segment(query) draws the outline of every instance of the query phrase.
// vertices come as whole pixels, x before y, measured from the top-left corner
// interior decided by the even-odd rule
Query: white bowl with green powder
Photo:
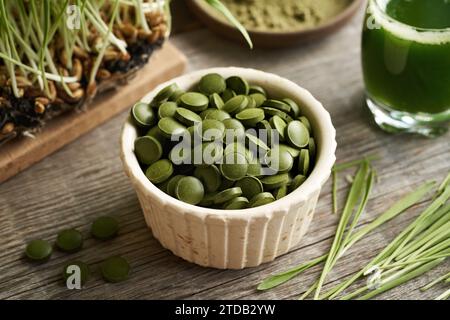
[[[300,42],[317,38],[327,35],[337,30],[347,22],[357,11],[363,1],[359,0],[286,0],[279,1],[267,0],[220,0],[248,31],[255,45],[261,47],[274,47],[295,45]],[[211,29],[225,37],[243,42],[242,37],[223,15],[210,7],[202,0],[188,0],[187,4],[196,16]]]
[[[322,187],[330,176],[335,160],[336,143],[335,138],[336,133],[329,114],[324,108],[307,90],[288,80],[273,74],[251,69],[230,67],[207,69],[191,73],[169,81],[157,87],[142,99],[141,103],[150,105],[165,88],[176,83],[180,89],[186,91],[194,89],[204,75],[217,74],[226,79],[235,76],[245,79],[252,85],[264,88],[269,96],[275,99],[290,98],[299,105],[303,116],[308,118],[316,141],[317,149],[315,164],[308,177],[299,187],[280,199],[261,206],[247,209],[232,210],[209,208],[189,204],[169,195],[156,185],[151,182],[140,164],[135,152],[135,142],[140,134],[131,118],[124,124],[121,136],[121,157],[125,171],[136,191],[147,224],[161,244],[179,257],[202,266],[223,269],[239,269],[256,266],[273,260],[277,257],[286,253],[298,244],[307,231],[314,214],[317,201]]]

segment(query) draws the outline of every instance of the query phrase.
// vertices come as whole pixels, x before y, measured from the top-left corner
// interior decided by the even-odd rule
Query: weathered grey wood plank
[[[329,247],[336,227],[337,217],[331,214],[331,196],[329,183],[323,190],[312,226],[301,244],[293,251],[266,265],[241,271],[224,271],[202,268],[183,261],[162,248],[147,229],[135,195],[122,171],[118,153],[119,129],[127,114],[122,114],[28,170],[0,186],[0,298],[109,299],[173,299],[178,298],[207,299],[296,299],[316,278],[321,268],[314,268],[290,282],[271,291],[259,293],[255,289],[256,285],[267,276],[324,253]],[[390,136],[371,126],[367,113],[363,107],[363,89],[359,60],[360,16],[334,36],[323,41],[295,48],[269,51],[263,50],[250,51],[223,40],[204,30],[174,36],[172,40],[189,57],[191,70],[216,66],[238,66],[253,67],[285,76],[310,90],[331,113],[338,133],[338,158],[341,162],[368,154],[378,154],[382,157],[375,165],[379,172],[380,181],[375,187],[362,223],[367,223],[406,193],[426,180],[443,178],[450,169],[450,151],[449,136],[431,140],[408,136]],[[115,215],[120,220],[122,227],[120,236],[112,241],[104,243],[87,238],[83,252],[69,256],[57,252],[47,264],[35,266],[29,263],[21,256],[27,240],[38,237],[53,240],[58,230],[68,226],[77,227],[87,234],[92,218],[105,214]],[[59,275],[63,264],[70,259],[81,258],[97,269],[99,262],[113,254],[121,254],[128,258],[134,268],[131,278],[124,283],[112,285],[103,283],[97,271],[86,288],[80,291],[68,291],[62,286]],[[380,250],[425,207],[423,203],[379,229],[356,245],[338,264],[328,280],[328,286],[356,271]],[[450,268],[448,262],[420,278],[380,296],[385,299],[431,299],[442,293],[445,287],[439,286],[423,293],[417,289]],[[341,205],[345,198],[347,187],[344,181],[340,183],[339,196]]]

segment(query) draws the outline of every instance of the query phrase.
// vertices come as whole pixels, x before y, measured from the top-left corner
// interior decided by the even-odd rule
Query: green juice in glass
[[[373,114],[377,123],[383,128],[392,132],[406,131],[419,133],[429,136],[437,136],[447,131],[450,118],[450,0],[369,0],[368,10],[363,32],[362,45],[362,63],[367,95],[367,103]]]

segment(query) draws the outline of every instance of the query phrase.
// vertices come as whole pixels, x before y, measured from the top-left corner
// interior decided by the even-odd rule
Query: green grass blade
[[[447,300],[450,296],[450,289],[449,289],[442,294],[436,298],[434,299],[437,300]]]
[[[382,293],[398,286],[425,273],[432,269],[441,263],[445,260],[445,258],[441,258],[434,261],[424,264],[410,272],[406,274],[384,284],[379,288],[372,291],[358,298],[358,300],[365,300],[370,299]]]
[[[331,248],[320,277],[317,286],[314,297],[314,299],[319,299],[321,289],[327,275],[330,271],[334,260],[338,253],[342,244],[344,232],[348,225],[348,223],[354,209],[362,195],[366,181],[367,174],[369,170],[369,166],[367,161],[364,161],[357,173],[355,177],[354,182],[352,185],[340,220],[337,229]]]
[[[297,276],[301,273],[322,262],[326,260],[326,255],[319,257],[287,271],[270,277],[261,282],[257,288],[257,289],[261,291],[271,289],[280,285],[288,281]]]
[[[253,48],[253,44],[251,39],[247,31],[243,25],[238,21],[228,9],[225,5],[224,5],[218,0],[204,0],[215,9],[221,13],[227,20],[239,30],[251,48]]]
[[[434,182],[429,182],[424,184],[414,191],[401,199],[395,203],[386,211],[370,223],[359,230],[352,235],[348,240],[345,246],[352,246],[356,242],[375,229],[390,220],[394,218],[416,204],[426,196],[431,190],[435,184]]]
[[[338,189],[338,176],[337,171],[333,171],[332,174],[332,195],[333,213],[336,214],[337,214],[338,210],[337,189]]]
[[[342,171],[356,166],[360,166],[363,162],[372,162],[372,161],[380,159],[380,156],[376,155],[368,155],[370,156],[365,156],[364,159],[360,159],[347,162],[343,163],[337,164],[331,170],[337,172]]]
[[[434,280],[423,287],[422,286],[421,291],[425,291],[431,288],[437,284],[445,280],[450,277],[450,272]]]

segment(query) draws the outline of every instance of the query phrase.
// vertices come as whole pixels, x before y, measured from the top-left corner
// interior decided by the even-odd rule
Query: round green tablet
[[[193,164],[197,166],[211,165],[217,163],[221,163],[223,156],[223,145],[217,141],[212,142],[205,142],[200,145],[195,146],[193,151]]]
[[[169,180],[166,180],[166,181],[162,183],[157,185],[158,188],[165,193],[168,194],[168,188]]]
[[[266,90],[260,86],[256,85],[251,85],[249,89],[249,94],[261,94],[265,96],[267,96]]]
[[[94,238],[101,240],[106,240],[110,239],[114,237],[118,234],[119,229],[119,225],[118,221],[114,218],[109,216],[100,217],[93,221],[90,232]]]
[[[175,93],[179,88],[177,84],[172,84],[164,88],[154,97],[153,101],[157,103],[160,103],[165,101]]]
[[[228,210],[239,210],[247,208],[247,207],[249,204],[249,200],[245,197],[237,197],[229,201],[223,205],[223,209]]]
[[[241,188],[244,197],[249,198],[247,199],[252,199],[256,194],[261,193],[264,191],[263,186],[261,182],[258,178],[250,176],[246,177],[245,177],[240,180],[236,182],[235,186]]]
[[[239,187],[235,187],[233,188],[227,189],[218,193],[215,198],[214,201],[215,204],[222,204],[227,202],[242,195],[242,191]]]
[[[215,110],[218,110],[215,108],[207,108],[207,109],[203,111],[199,114],[203,121],[205,119],[208,114]]]
[[[266,120],[261,120],[257,125],[258,130],[259,128],[258,135],[263,141],[267,142],[267,146],[271,146],[273,141],[276,139],[274,139],[276,132],[276,130],[271,127],[270,123]]]
[[[147,165],[149,165],[155,162],[161,158],[163,151],[161,144],[158,140],[151,136],[144,136],[136,139],[134,149],[135,147],[135,153],[140,163]]]
[[[225,125],[220,121],[212,119],[206,119],[201,122],[201,125],[197,127],[198,129],[197,133],[202,137],[203,141],[209,141],[220,140],[224,137],[225,131]]]
[[[200,93],[194,92],[188,92],[181,96],[179,99],[180,104],[184,107],[192,111],[196,112],[200,112],[207,109],[209,104],[209,101],[208,97]]]
[[[231,99],[236,96],[236,94],[233,90],[229,89],[226,89],[221,96],[224,102],[225,103]]]
[[[271,193],[267,192],[263,192],[265,193],[261,193],[255,196],[250,200],[249,207],[251,207],[252,208],[261,206],[274,202],[275,200],[274,196]]]
[[[186,127],[182,124],[172,118],[161,118],[158,123],[158,127],[160,130],[165,136],[165,137],[170,138],[174,136],[179,136],[183,135],[186,131]]]
[[[119,256],[114,256],[116,257],[111,257],[105,260],[101,265],[101,272],[104,279],[108,282],[115,283],[123,281],[127,279],[129,275],[130,271],[130,266],[127,260]]]
[[[210,166],[201,167],[197,167],[194,172],[194,176],[198,178],[203,184],[205,188],[208,193],[212,193],[217,191],[222,183],[222,177],[220,172],[218,168],[214,165],[210,165]]]
[[[83,235],[78,230],[74,229],[67,229],[58,233],[56,241],[56,245],[61,251],[68,252],[74,252],[78,251],[82,248],[83,242]]]
[[[297,118],[300,114],[300,108],[296,102],[291,99],[287,98],[283,99],[282,101],[285,103],[290,106],[291,110],[290,109],[290,114],[293,118]]]
[[[163,133],[159,128],[158,126],[154,126],[154,127],[150,129],[146,135],[154,138],[163,146],[165,143],[167,139],[165,135]]]
[[[288,192],[288,188],[287,186],[283,186],[275,190],[273,194],[276,200],[278,200],[286,196]]]
[[[230,114],[222,110],[214,109],[213,110],[209,112],[205,115],[204,116],[203,120],[209,120],[207,119],[215,120],[223,122],[224,120],[229,119],[231,118]]]
[[[204,187],[202,183],[198,178],[194,177],[182,177],[179,181],[176,187],[175,192],[177,198],[181,201],[194,205],[196,205],[200,203],[204,196],[204,191],[205,193]]]
[[[191,148],[188,148],[182,144],[180,144],[171,149],[169,153],[168,157],[171,162],[176,165],[187,164],[191,164],[193,160],[192,157],[193,157],[193,153]]]
[[[272,149],[265,155],[264,159],[264,163],[271,168],[275,170],[279,173],[285,173],[290,171],[293,167],[294,163],[294,159],[290,153],[286,150],[277,147]]]
[[[178,107],[176,103],[168,101],[169,102],[166,102],[162,103],[158,109],[158,115],[159,119],[161,119],[167,117],[174,117],[176,111]]]
[[[309,132],[305,125],[301,122],[297,120],[296,120],[289,123],[286,128],[285,136],[290,145],[297,148],[303,148],[307,146],[310,138]]]
[[[245,136],[245,128],[243,124],[239,121],[235,119],[224,119],[223,123],[225,127],[225,131],[224,142],[225,140],[228,144],[229,143]]]
[[[155,184],[159,184],[165,181],[170,178],[170,177],[173,173],[174,169],[172,163],[167,159],[161,159],[149,166],[145,173],[147,177],[151,182]]]
[[[258,108],[248,108],[236,114],[236,119],[240,120],[245,126],[252,127],[256,126],[257,123],[263,120],[264,120],[265,116],[264,112],[262,109]]]
[[[250,97],[252,97],[254,101],[255,101],[256,107],[261,107],[264,103],[266,100],[266,96],[260,93],[255,93],[250,95]]]
[[[288,113],[291,111],[291,107],[289,105],[282,101],[271,99],[267,99],[263,104],[264,107],[274,108],[284,112],[287,113]]]
[[[195,146],[196,142],[197,143],[201,143],[201,137],[197,135],[196,125],[189,127],[187,129],[189,135],[191,139],[191,146]],[[196,141],[197,139],[197,142]]]
[[[222,110],[230,114],[234,114],[239,111],[245,109],[248,105],[249,101],[247,97],[244,95],[238,95],[228,100],[222,108]]]
[[[255,151],[261,150],[266,151],[266,152],[270,150],[266,143],[265,144],[262,140],[255,136],[249,133],[246,133],[246,139],[248,146],[250,150]]]
[[[227,189],[229,189],[233,187],[235,183],[235,181],[229,180],[224,177],[222,177],[222,182],[219,188],[219,191],[223,191]]]
[[[220,170],[223,176],[229,180],[236,181],[241,179],[247,175],[248,169],[248,163],[247,159],[245,155],[237,152],[232,153],[224,154],[224,162],[220,166]]]
[[[299,187],[306,181],[306,177],[303,175],[297,175],[292,181],[290,186],[289,187],[289,191],[291,192],[295,190]]]
[[[285,132],[287,125],[287,124],[281,117],[277,116],[273,116],[270,120],[270,124],[273,129],[276,130],[277,135],[278,134],[280,142],[285,140]]]
[[[224,105],[225,103],[219,94],[215,93],[213,93],[210,97],[210,106],[214,108],[221,109]]]
[[[261,179],[261,181],[263,185],[265,190],[267,190],[267,191],[276,189],[288,184],[290,179],[288,173],[282,173],[284,174],[280,174],[269,176],[267,176]]]
[[[308,131],[311,135],[312,131],[312,128],[309,120],[305,116],[301,116],[298,120],[302,122],[308,130]]]
[[[310,159],[315,159],[316,153],[316,146],[315,139],[311,137],[309,140],[308,147],[309,152],[310,156]]]
[[[34,240],[29,242],[26,247],[25,252],[26,256],[30,259],[34,261],[42,262],[48,260],[52,254],[53,250],[51,245],[48,241],[38,239],[40,240]]]
[[[153,126],[156,122],[157,121],[154,110],[152,108],[148,103],[138,102],[140,103],[135,104],[132,109],[131,112],[132,117],[135,123],[140,127],[149,127]]]
[[[187,177],[184,175],[177,175],[168,180],[167,189],[167,194],[168,194],[173,197],[176,197],[176,188],[178,184],[178,183],[182,178]]]
[[[296,148],[292,147],[288,145],[282,144],[281,144],[278,146],[280,150],[289,152],[293,158],[297,158],[299,156],[300,152],[300,150]]]
[[[200,116],[194,112],[188,109],[184,108],[177,108],[174,114],[175,118],[181,123],[189,126],[193,126],[196,124],[201,122],[202,120]]]
[[[264,111],[267,117],[276,116],[278,116],[288,123],[294,120],[290,117],[287,113],[275,108],[268,107],[264,107],[264,105],[262,108]]]
[[[247,150],[243,144],[239,142],[234,142],[229,144],[228,144],[224,150],[224,154],[228,154],[236,152],[243,154],[247,154]],[[248,158],[247,160],[249,160]]]
[[[203,197],[202,201],[197,205],[204,207],[209,207],[213,205],[214,205],[214,200],[217,194],[218,193],[210,193],[212,194],[207,194]]]
[[[263,173],[262,167],[260,163],[258,162],[252,162],[254,163],[249,163],[247,175],[249,176],[260,177]]]
[[[302,149],[300,153],[298,166],[299,173],[306,176],[309,172],[310,164],[310,158],[309,151],[306,149]]]
[[[241,95],[248,95],[250,90],[248,82],[244,79],[240,77],[236,76],[231,76],[233,77],[229,77],[226,81],[227,88],[233,90],[236,94]]]
[[[63,267],[62,276],[65,282],[66,282],[69,277],[75,273],[74,267],[75,267],[79,268],[80,280],[81,285],[84,285],[89,279],[91,274],[89,266],[85,263],[81,261],[77,260],[69,262]]]
[[[185,91],[181,89],[177,89],[169,98],[168,100],[170,101],[177,102],[182,95],[186,93]]]
[[[256,100],[252,97],[251,96],[247,96],[247,97],[249,101],[247,108],[251,109],[252,108],[257,108],[257,104]]]
[[[210,74],[208,74],[202,77],[199,83],[199,91],[208,96],[214,93],[220,94],[224,92],[227,86],[225,80],[221,75],[214,73]]]

